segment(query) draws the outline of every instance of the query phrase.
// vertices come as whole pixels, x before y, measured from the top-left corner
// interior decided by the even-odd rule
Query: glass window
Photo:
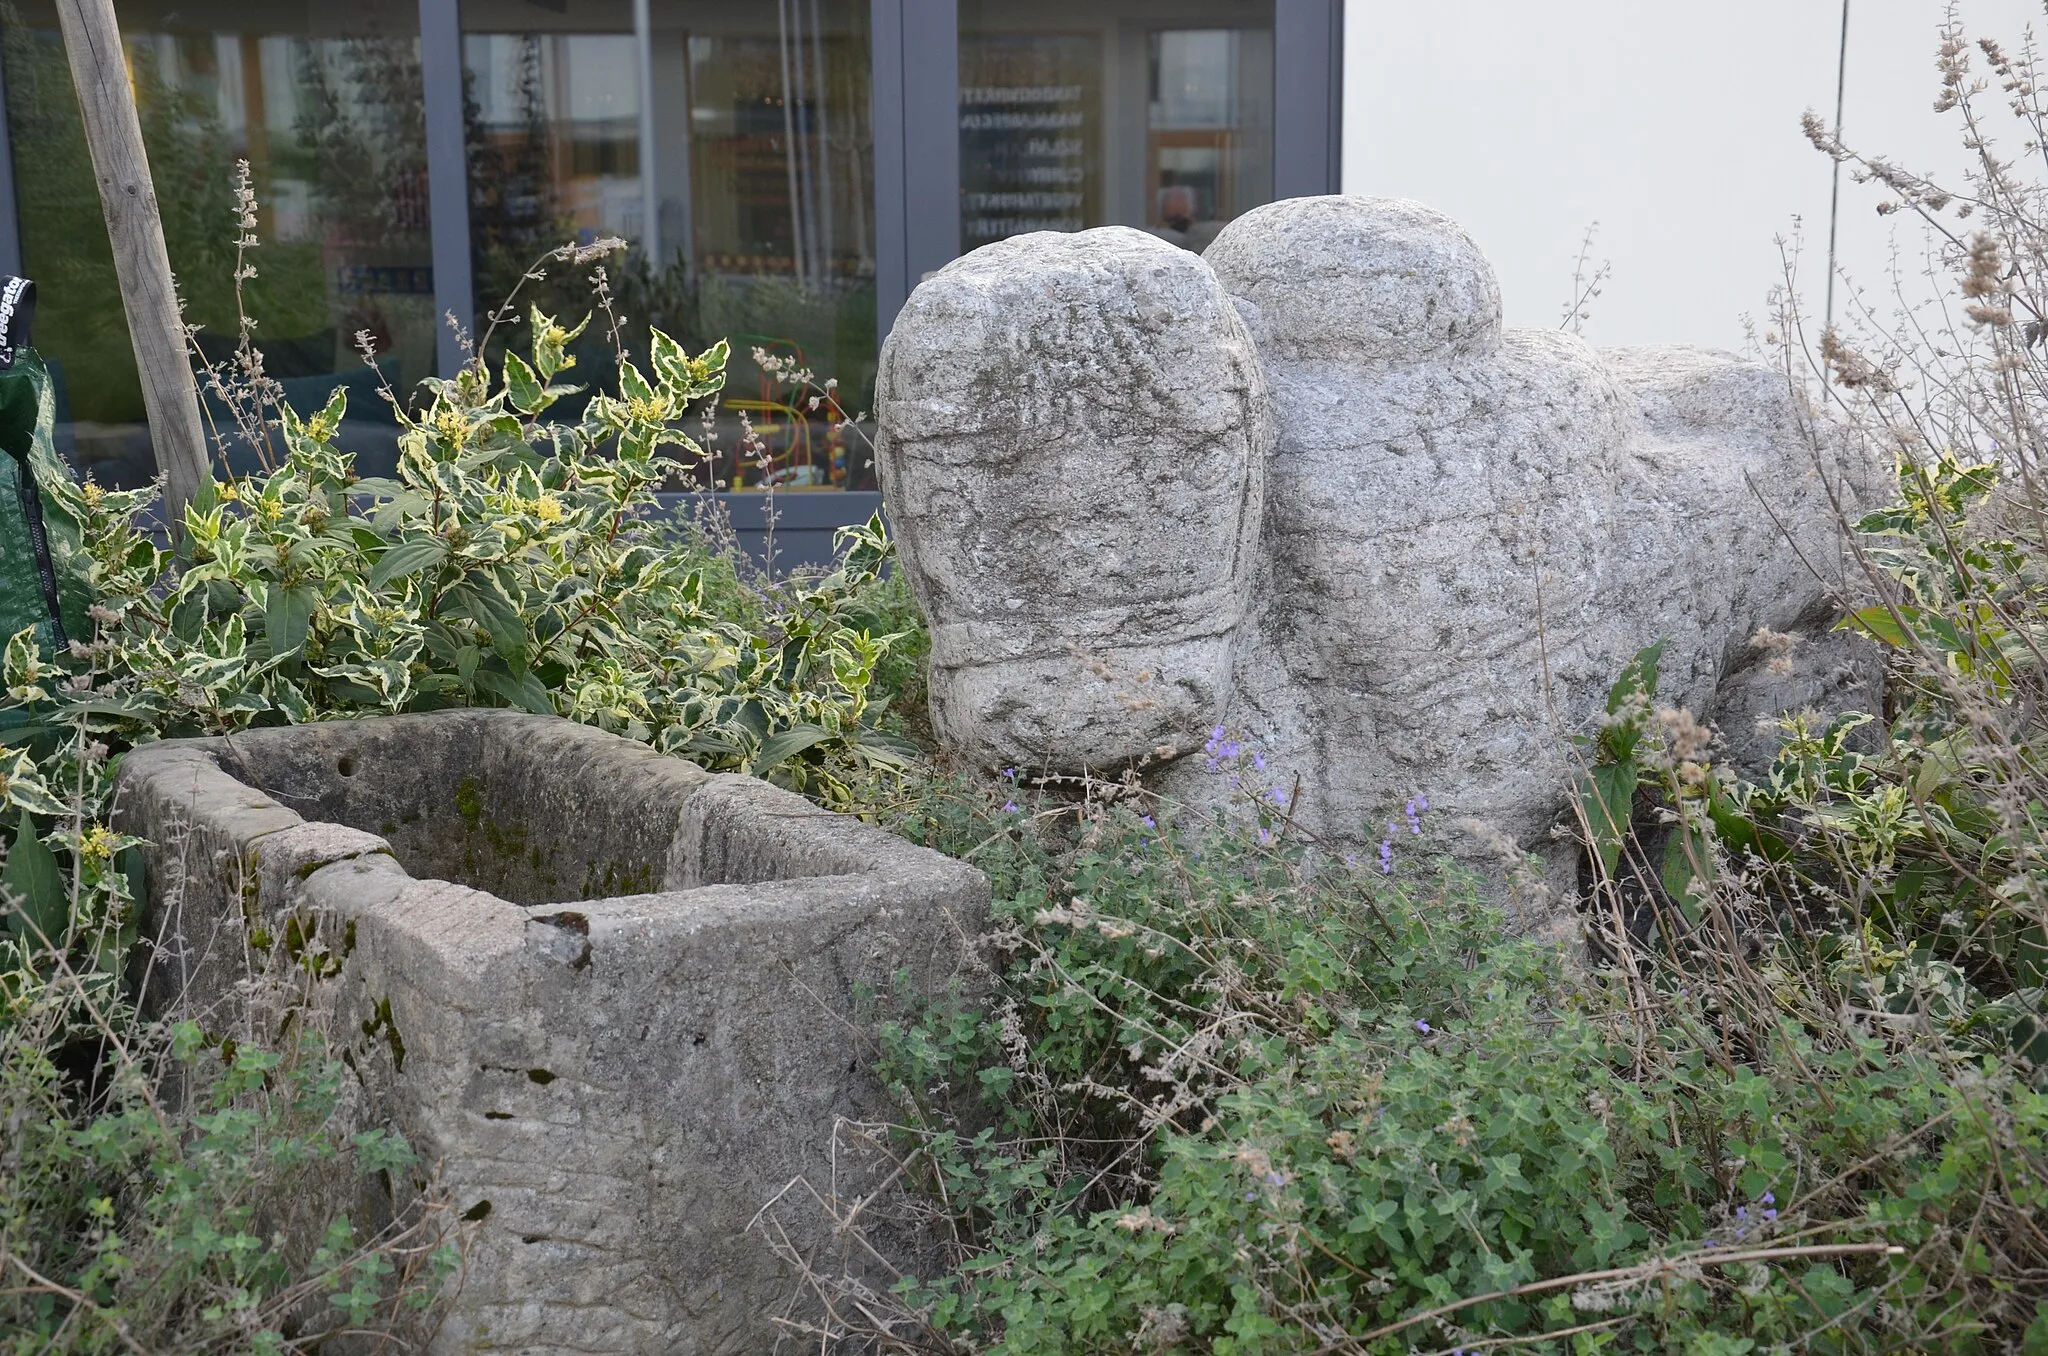
[[[117,0],[170,258],[203,354],[218,360],[236,345],[234,161],[249,160],[259,207],[254,277],[243,286],[267,369],[296,408],[318,408],[336,383],[350,386],[350,416],[341,438],[369,475],[395,461],[396,421],[377,393],[378,377],[355,352],[356,336],[365,333],[380,355],[381,377],[401,389],[432,371],[434,326],[416,4],[409,0],[152,3]],[[96,188],[53,7],[49,0],[16,0],[3,24],[5,76],[24,269],[40,286],[35,338],[58,377],[60,445],[80,468],[107,484],[138,485],[155,473],[140,392]],[[245,446],[228,454],[229,464],[245,470],[263,455]]]
[[[851,414],[868,409],[877,353],[868,0],[780,0],[775,4],[703,0],[647,0],[642,21],[626,0],[465,0],[463,10],[477,315],[489,316],[537,257],[559,244],[619,235],[635,247],[623,268],[613,267],[629,351],[638,351],[652,322],[695,348],[728,337],[734,354],[717,420],[719,457],[692,477],[732,488],[874,488],[873,470],[862,446],[822,412],[795,407],[750,357],[757,347],[837,382]],[[552,277],[520,293],[566,315],[590,306],[587,281]],[[610,362],[610,341],[592,329],[577,356],[584,377],[602,385]],[[756,443],[747,453],[743,415]]]
[[[1034,230],[1070,231],[1107,224],[1133,225],[1189,249],[1202,250],[1228,220],[1273,197],[1273,0],[1111,0],[1044,0],[1025,7],[996,0],[960,0],[960,135],[963,249]]]

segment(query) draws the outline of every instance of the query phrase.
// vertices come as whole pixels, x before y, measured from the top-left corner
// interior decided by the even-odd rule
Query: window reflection
[[[395,460],[396,422],[377,392],[380,378],[354,351],[355,335],[365,332],[381,354],[382,378],[399,387],[431,372],[434,318],[415,4],[369,0],[343,7],[303,3],[157,5],[117,2],[170,256],[202,353],[217,362],[236,345],[231,166],[247,158],[259,200],[257,275],[245,288],[266,366],[295,408],[317,409],[337,383],[350,388],[350,416],[340,437],[369,475]],[[37,279],[41,298],[35,338],[57,377],[60,446],[82,470],[104,483],[134,486],[155,474],[140,390],[97,194],[53,6],[46,0],[10,6],[1,28],[24,271]],[[238,471],[258,465],[256,449],[236,447],[226,459]],[[206,411],[226,428],[217,404]]]
[[[790,0],[741,6],[714,0],[649,0],[643,32],[629,4],[563,0],[541,10],[527,0],[468,0],[463,9],[478,315],[490,313],[540,253],[566,241],[622,235],[635,243],[631,261],[612,271],[633,352],[654,323],[695,348],[729,337],[734,355],[717,420],[718,458],[693,472],[692,483],[738,488],[873,488],[873,471],[861,443],[765,376],[750,356],[757,347],[837,381],[851,411],[868,408],[876,355],[867,0]],[[585,283],[553,277],[522,293],[563,314],[581,314],[591,302]],[[578,354],[583,377],[604,384],[612,362],[609,340],[592,329]]]
[[[1075,231],[1100,222],[1102,216],[1101,77],[1101,43],[1093,37],[1056,34],[963,34],[961,61],[960,121],[962,150],[963,248],[970,249],[1008,235],[1034,230]]]
[[[541,252],[569,241],[588,244],[602,234],[641,238],[643,219],[638,153],[638,65],[632,33],[466,33],[463,45],[468,76],[466,110],[471,179],[471,220],[475,247],[476,311],[480,316],[502,301]]]
[[[1115,222],[1140,227],[1187,248],[1203,250],[1227,221],[1272,197],[1272,1],[1218,0],[1206,4],[1127,0],[1104,4],[1051,0],[1025,7],[988,0],[962,0],[960,8],[960,135],[963,248],[1034,230],[1071,231]]]

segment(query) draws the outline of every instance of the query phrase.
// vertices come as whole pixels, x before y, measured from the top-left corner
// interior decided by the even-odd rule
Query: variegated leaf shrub
[[[696,446],[678,426],[685,412],[723,386],[726,345],[692,356],[655,331],[647,369],[622,361],[618,394],[597,394],[573,422],[549,415],[571,393],[573,330],[533,310],[529,359],[510,354],[496,374],[480,363],[429,384],[425,409],[402,419],[397,477],[361,480],[334,439],[346,409],[344,392],[310,419],[277,407],[275,470],[213,483],[187,508],[175,549],[157,546],[146,526],[155,491],[112,492],[88,483],[57,488],[90,552],[95,634],[57,655],[40,654],[28,632],[7,640],[0,714],[0,791],[8,803],[6,883],[17,902],[6,923],[17,977],[38,945],[90,944],[106,984],[130,941],[133,892],[115,860],[130,845],[103,824],[111,751],[159,737],[218,734],[256,725],[467,706],[506,706],[584,721],[715,768],[762,774],[831,804],[848,804],[855,780],[902,767],[901,745],[878,733],[870,684],[897,634],[874,634],[861,598],[875,587],[889,550],[879,519],[844,533],[835,570],[754,587],[737,587],[735,565],[661,513],[655,491]]]

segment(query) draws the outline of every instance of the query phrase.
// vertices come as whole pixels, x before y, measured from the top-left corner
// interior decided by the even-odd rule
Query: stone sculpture
[[[1568,333],[1504,330],[1495,274],[1471,238],[1442,214],[1410,201],[1339,196],[1282,201],[1245,214],[1199,258],[1127,228],[1017,237],[976,251],[924,281],[882,350],[877,458],[906,570],[933,627],[931,705],[940,736],[985,763],[1067,775],[1140,767],[1179,795],[1216,795],[1201,749],[1219,725],[1254,742],[1303,823],[1333,838],[1369,841],[1410,794],[1538,846],[1568,802],[1567,735],[1587,729],[1619,670],[1642,646],[1666,636],[1663,697],[1748,731],[1758,708],[1823,700],[1858,672],[1824,639],[1837,520],[1785,380],[1771,369],[1703,348],[1598,350]],[[1750,636],[1762,628],[1816,634],[1797,682],[1752,682]]]

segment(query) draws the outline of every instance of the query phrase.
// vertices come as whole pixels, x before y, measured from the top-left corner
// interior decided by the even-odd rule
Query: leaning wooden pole
[[[210,473],[197,393],[154,189],[112,0],[57,0],[57,9],[101,199],[138,370],[157,466],[166,478],[166,511],[174,530],[182,521],[184,508]]]

